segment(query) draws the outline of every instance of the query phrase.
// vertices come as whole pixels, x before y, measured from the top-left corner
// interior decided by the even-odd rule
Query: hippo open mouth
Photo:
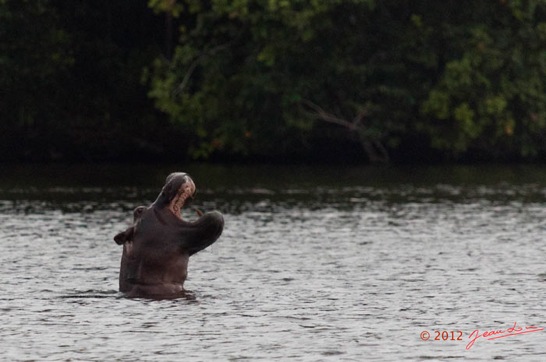
[[[196,185],[187,173],[177,172],[169,175],[163,188],[155,201],[149,206],[140,206],[135,209],[133,215],[133,224],[125,230],[113,237],[117,245],[123,245],[123,250],[119,276],[120,290],[130,297],[165,298],[175,297],[184,292],[183,285],[187,275],[187,269],[189,257],[213,244],[220,237],[225,223],[222,214],[217,211],[211,211],[204,214],[196,210],[200,218],[194,221],[183,220],[181,211],[196,194]]]
[[[181,212],[186,202],[186,200],[191,199],[195,196],[196,191],[196,187],[192,179],[187,175],[181,176],[183,179],[183,183],[180,185],[178,190],[170,202],[168,208],[176,217],[182,220],[182,216]]]

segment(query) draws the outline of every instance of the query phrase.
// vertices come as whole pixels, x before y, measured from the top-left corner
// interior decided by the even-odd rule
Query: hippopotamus
[[[169,174],[164,186],[156,200],[149,206],[138,206],[133,213],[133,224],[125,230],[115,235],[114,240],[119,245],[123,245],[119,277],[119,290],[129,297],[139,297],[156,299],[175,298],[185,296],[184,283],[187,276],[189,257],[215,243],[223,231],[224,221],[222,214],[216,211],[206,213],[198,212],[198,218],[195,222],[182,219],[181,210],[187,200],[193,198],[196,192],[196,186],[188,174],[181,172]]]

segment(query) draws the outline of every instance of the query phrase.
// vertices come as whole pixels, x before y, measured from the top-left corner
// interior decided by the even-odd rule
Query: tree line
[[[7,161],[135,161],[158,160],[272,161],[361,162],[528,161],[542,160],[546,153],[546,0],[328,0],[210,0],[206,1],[186,0],[0,0],[0,160]]]

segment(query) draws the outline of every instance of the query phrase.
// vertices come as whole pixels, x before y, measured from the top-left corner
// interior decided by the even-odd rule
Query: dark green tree
[[[48,0],[0,0],[0,138],[0,150],[3,159],[13,159],[18,155],[24,156],[34,144],[47,153],[47,142],[58,130],[58,119],[65,95],[62,91],[62,82],[74,60],[68,46],[70,37],[59,24],[58,14],[52,9]]]
[[[340,110],[353,117],[362,117],[367,101],[357,88],[365,76],[360,70],[359,58],[352,60],[350,51],[358,52],[355,44],[345,53],[343,47],[350,41],[340,38],[340,31],[347,28],[338,29],[339,17],[350,16],[353,11],[361,9],[367,14],[374,1],[212,1],[204,5],[199,2],[185,1],[179,2],[180,41],[171,59],[158,59],[151,75],[151,97],[155,99],[157,107],[168,114],[173,121],[182,123],[195,131],[196,139],[192,149],[195,157],[206,157],[215,152],[277,156],[293,152],[304,144],[305,138],[314,126],[317,118],[329,121],[334,117],[321,117],[317,107],[331,113]],[[348,130],[362,133],[364,139],[368,139],[360,124]],[[384,135],[376,136],[372,126],[365,128],[375,141]],[[352,29],[359,29],[358,19],[354,17]]]
[[[438,75],[421,107],[422,129],[430,135],[434,147],[447,151],[456,156],[469,151],[486,159],[514,157],[535,157],[545,151],[546,121],[546,1],[506,1],[502,0],[487,2],[456,2],[442,9],[443,15],[433,19],[421,17],[420,28],[428,43],[436,42],[444,45],[435,49],[438,56]],[[436,19],[446,19],[441,23]]]
[[[360,143],[371,161],[387,161],[390,151],[409,146],[417,138],[425,148],[437,149],[455,157],[477,152],[491,158],[536,156],[543,152],[544,106],[545,4],[541,1],[409,1],[270,1],[248,0],[231,1],[213,0],[206,2],[156,0],[152,5],[179,17],[180,37],[172,58],[158,59],[149,76],[151,88],[150,94],[157,106],[175,122],[185,125],[194,132],[193,155],[204,158],[215,152],[249,154],[285,154],[312,141],[318,134]]]
[[[230,156],[284,159],[294,156],[337,159],[359,152],[373,162],[385,162],[391,159],[423,160],[434,154],[453,160],[468,158],[492,160],[537,159],[546,154],[546,0],[448,0],[439,2],[420,0],[207,0],[119,0],[0,0],[0,159],[75,159],[82,160],[181,157],[189,153],[194,158],[226,157]]]

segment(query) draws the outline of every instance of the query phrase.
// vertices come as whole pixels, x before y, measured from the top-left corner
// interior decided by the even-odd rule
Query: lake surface
[[[14,361],[213,360],[368,361],[491,360],[546,361],[546,319],[546,167],[533,166],[517,167],[279,167],[177,166],[0,166],[0,359]],[[217,243],[191,258],[186,288],[193,292],[193,298],[159,301],[125,298],[116,290],[121,249],[111,238],[131,223],[133,207],[153,202],[170,171],[189,171],[199,190],[193,205],[206,211],[216,209],[225,214],[225,231]],[[489,340],[480,336],[470,349],[466,348],[474,331],[498,331],[487,337],[522,333]],[[193,211],[188,208],[183,215],[191,220]]]

